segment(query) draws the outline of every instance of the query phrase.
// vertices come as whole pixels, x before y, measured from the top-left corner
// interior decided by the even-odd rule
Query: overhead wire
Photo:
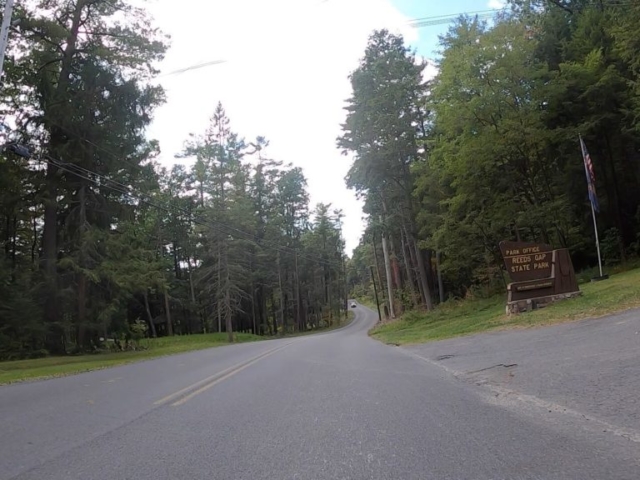
[[[118,155],[103,147],[102,147],[54,121],[50,121],[51,124],[55,125],[64,130],[69,134],[74,136],[78,139],[87,143],[99,149],[110,156],[115,160],[120,162],[128,166],[137,168],[141,172],[143,171],[141,166],[127,161]],[[241,235],[248,236],[255,241],[262,241],[265,239],[260,239],[258,236],[232,226],[230,226],[218,221],[217,224],[223,228]],[[70,168],[76,168],[83,169],[87,173],[97,176],[108,182],[118,183],[113,180],[100,174],[71,163],[67,163],[57,160],[60,164],[73,166]],[[306,258],[304,254],[300,254],[294,249],[290,247],[281,247],[281,251],[284,252],[288,249],[290,254],[296,255],[300,258]],[[117,184],[122,188],[130,188],[122,184]],[[185,214],[187,211],[183,211]]]
[[[433,26],[441,24],[445,24],[457,19],[458,18],[463,15],[474,16],[480,18],[486,18],[494,16],[504,11],[506,9],[490,9],[488,10],[484,10],[443,15],[418,18],[408,21],[407,24],[412,27],[419,28],[429,26]]]
[[[131,198],[132,194],[126,185],[120,183],[72,163],[67,163],[59,161],[54,162],[61,169],[97,184],[96,182],[86,175],[93,175],[110,184],[98,185],[107,187]],[[85,138],[66,127],[54,121],[49,122],[64,130],[69,134],[99,149],[129,167],[132,167],[142,171],[142,167],[134,163],[128,162],[109,150]],[[154,78],[160,78],[202,68],[209,66],[226,62],[227,61],[218,59],[195,64],[182,68],[170,71],[160,75]],[[418,18],[408,22],[414,26],[425,26],[434,21],[438,22],[449,21],[467,12],[458,14],[444,15]],[[232,232],[245,236],[254,240],[264,241],[257,236],[250,233],[216,221],[218,227],[227,230],[227,233]],[[315,260],[303,254],[298,254],[295,250],[288,247],[275,247],[279,251],[292,253],[299,256],[299,257],[314,261]],[[494,14],[499,10],[484,10],[486,11],[470,12],[468,14]],[[164,208],[140,197],[138,193],[137,200],[162,209]],[[334,264],[323,260],[320,263],[327,264]],[[186,213],[190,215],[190,212],[182,210],[182,213]],[[85,175],[78,173],[83,171]]]
[[[119,192],[125,195],[130,195],[133,193],[129,191],[130,187],[116,181],[98,173],[87,169],[76,164],[58,161],[54,162],[58,165],[62,165],[68,168],[75,168],[87,174],[96,176],[106,182],[125,190]],[[260,239],[257,235],[247,232],[236,227],[230,226],[222,222],[217,221],[216,224],[220,227],[227,230],[227,233],[234,235],[238,234],[249,238],[257,242],[264,242],[264,239]],[[281,252],[296,255],[301,258],[313,259],[297,252],[296,250],[290,247],[286,247],[280,246],[279,249]],[[183,214],[191,215],[190,211],[177,207],[173,207],[181,210]],[[114,155],[114,159],[120,160],[131,166],[138,166],[125,161]]]
[[[134,197],[127,186],[77,165],[58,161],[46,160],[56,165],[61,169],[101,186],[107,187],[129,197],[163,210],[170,213],[176,213],[141,197]],[[492,9],[416,18],[406,23],[410,26],[418,28],[451,22],[462,15],[476,16],[481,18],[494,16],[504,11],[504,9]],[[99,149],[128,166],[142,170],[141,166],[127,161],[110,151],[55,122],[50,122],[68,133]],[[154,78],[160,78],[227,62],[225,60],[217,59],[209,61],[202,62],[161,74]],[[264,240],[248,232],[217,222],[217,226],[232,232],[247,236],[255,240]],[[608,6],[624,6],[633,4],[633,0],[626,1],[614,0],[602,0]],[[93,175],[112,185],[101,185],[86,175]],[[295,254],[299,254],[289,247],[276,247],[280,252],[288,249]],[[192,213],[174,206],[190,216]],[[312,260],[317,260],[303,255],[299,256]],[[323,260],[321,263],[330,264]],[[86,173],[83,176],[79,171]],[[206,222],[204,226],[210,226]]]
[[[492,9],[485,10],[442,15],[416,18],[408,21],[407,25],[418,28],[448,23],[462,15],[477,15],[482,18],[492,16],[504,10],[505,9]],[[204,68],[209,66],[227,63],[227,60],[219,59],[206,61],[193,64],[158,75],[154,79],[162,78]],[[321,5],[327,1],[320,2],[316,5]]]

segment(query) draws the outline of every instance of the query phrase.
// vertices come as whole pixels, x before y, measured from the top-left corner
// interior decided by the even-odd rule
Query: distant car
[[[351,302],[350,307],[352,308],[356,308],[356,306],[357,306],[355,302]]]

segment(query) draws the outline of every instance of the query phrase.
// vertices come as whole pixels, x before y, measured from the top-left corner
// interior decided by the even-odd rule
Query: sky
[[[447,30],[447,24],[414,29],[407,24],[412,19],[486,10],[501,7],[501,0],[257,0],[150,0],[146,5],[154,20],[154,24],[171,36],[170,49],[160,67],[162,73],[158,80],[166,89],[167,103],[158,109],[148,134],[160,142],[161,151],[160,162],[168,167],[175,163],[190,164],[191,160],[176,159],[190,133],[200,134],[204,131],[216,105],[220,100],[230,118],[232,130],[249,141],[260,135],[269,139],[268,156],[302,168],[308,181],[311,203],[330,203],[344,212],[343,231],[348,255],[357,246],[365,225],[360,203],[343,182],[352,161],[335,147],[345,115],[345,100],[352,94],[348,76],[357,66],[366,46],[367,39],[374,29],[386,28],[395,33],[400,33],[419,55],[431,59],[436,58],[438,36]],[[225,62],[178,74],[161,75],[214,59]],[[435,68],[429,68],[426,75],[435,75]]]

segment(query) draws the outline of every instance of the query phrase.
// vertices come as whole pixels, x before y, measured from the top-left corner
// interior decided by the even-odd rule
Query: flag
[[[598,200],[596,195],[595,180],[593,165],[585,144],[580,136],[580,141],[584,163],[588,187],[588,193],[593,209],[597,212],[599,212],[599,207]]]

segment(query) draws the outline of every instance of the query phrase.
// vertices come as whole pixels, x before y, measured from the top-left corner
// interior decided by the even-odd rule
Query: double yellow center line
[[[173,401],[170,406],[178,406],[184,404],[192,398],[236,374],[255,363],[289,346],[295,342],[291,342],[272,349],[248,360],[235,365],[195,383],[162,398],[153,403],[156,405],[162,405]]]

